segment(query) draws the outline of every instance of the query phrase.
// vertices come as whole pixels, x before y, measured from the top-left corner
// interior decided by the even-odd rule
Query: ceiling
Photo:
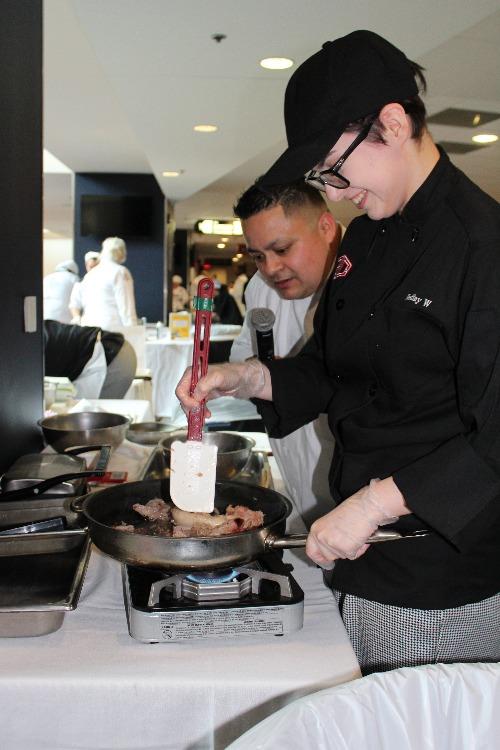
[[[348,3],[332,0],[181,0],[44,0],[44,146],[74,172],[153,173],[166,197],[174,201],[176,226],[189,229],[202,217],[230,218],[235,198],[260,174],[265,171],[285,147],[282,111],[285,86],[293,70],[325,42],[359,28],[371,29],[388,38],[426,68],[429,87],[426,103],[430,115],[449,107],[500,112],[500,9],[498,0],[376,0],[358,0]],[[63,174],[45,174],[44,224],[54,236],[72,236],[71,177]],[[452,157],[453,161],[484,189],[500,201],[500,141],[494,145]],[[434,125],[430,128],[436,140],[468,143],[475,130],[470,128]],[[294,59],[294,67],[284,71],[267,71],[258,66],[261,57],[284,56]],[[334,214],[347,224],[356,210],[345,201],[335,205]],[[216,124],[219,130],[213,134],[195,133],[192,126],[201,123]],[[500,118],[487,124],[486,131],[500,135]],[[184,170],[179,178],[162,178],[163,170]],[[218,44],[211,36],[221,33],[227,37]]]

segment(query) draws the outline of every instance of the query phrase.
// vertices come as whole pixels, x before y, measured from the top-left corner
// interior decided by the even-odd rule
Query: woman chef
[[[213,367],[189,398],[189,375],[180,381],[177,394],[187,410],[203,399],[231,393],[239,397],[256,397],[270,435],[281,437],[326,411],[337,443],[329,477],[335,508],[312,525],[307,544],[307,554],[322,567],[336,560],[332,586],[363,672],[434,662],[500,660],[500,211],[498,205],[452,165],[425,128],[425,109],[418,95],[415,75],[422,82],[421,70],[386,40],[369,31],[358,31],[327,44],[299,67],[287,85],[285,115],[289,147],[264,177],[264,183],[284,182],[302,174],[334,201],[345,198],[367,214],[354,220],[346,232],[331,282],[325,290],[315,318],[315,336],[297,357],[262,364],[257,361]],[[429,535],[369,546],[365,542],[378,526],[393,522],[402,533],[427,528]]]
[[[110,331],[114,331],[124,326],[133,326],[137,324],[137,319],[133,279],[129,270],[124,266],[127,256],[127,251],[125,241],[118,237],[109,237],[103,240],[99,263],[88,271],[80,284],[80,305],[83,311],[81,317],[81,324],[85,326],[96,326],[104,328]]]

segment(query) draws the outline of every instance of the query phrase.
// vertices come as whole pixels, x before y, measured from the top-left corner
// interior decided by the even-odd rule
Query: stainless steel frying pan
[[[120,561],[135,565],[168,570],[207,570],[224,568],[248,563],[264,553],[272,550],[305,546],[307,535],[284,535],[286,518],[290,514],[292,506],[287,498],[271,489],[229,481],[216,483],[215,506],[222,514],[229,504],[241,504],[264,513],[264,527],[232,535],[216,537],[170,538],[139,534],[113,528],[119,522],[138,524],[138,514],[131,509],[134,503],[144,503],[153,498],[170,499],[168,479],[130,483],[101,490],[73,501],[72,509],[83,514],[87,522],[91,538],[99,549]],[[422,535],[428,532],[415,532],[405,535],[389,530],[379,530],[370,538],[370,542],[387,541]]]

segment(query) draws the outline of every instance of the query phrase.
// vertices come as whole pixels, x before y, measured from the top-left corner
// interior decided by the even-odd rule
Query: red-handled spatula
[[[170,490],[171,498],[176,506],[186,511],[211,513],[214,509],[217,451],[217,446],[203,443],[204,400],[198,409],[189,412],[187,442],[173,441],[171,448],[171,463]],[[213,306],[214,282],[209,278],[202,278],[198,285],[197,295],[194,299],[195,317],[194,345],[190,394],[194,392],[199,378],[206,374],[208,365],[210,331]]]

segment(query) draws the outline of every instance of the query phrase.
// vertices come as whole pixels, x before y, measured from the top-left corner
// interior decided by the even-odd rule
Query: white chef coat
[[[76,390],[76,396],[80,399],[98,399],[100,395],[107,373],[107,366],[104,348],[99,337],[97,337],[92,356],[85,365],[79,376],[72,382]]]
[[[282,439],[270,439],[270,443],[289,495],[293,500],[308,525],[317,518],[332,510],[333,506],[328,484],[328,472],[334,448],[334,440],[328,426],[325,414]],[[264,280],[258,271],[251,279],[245,291],[247,312],[240,335],[234,341],[231,350],[230,361],[237,362],[257,354],[255,331],[249,324],[249,311],[257,307],[267,308],[273,311],[276,319],[273,329],[275,355],[281,357],[293,355],[299,351],[312,333],[312,321],[319,297],[319,292],[304,299],[284,300]]]
[[[132,277],[127,268],[113,261],[102,259],[99,264],[90,270],[83,279],[80,286],[80,294],[83,311],[80,324],[90,326],[98,326],[106,330],[113,331],[123,326],[136,325],[137,321],[133,281]]]
[[[83,306],[81,298],[81,282],[77,282],[72,288],[70,297],[69,306],[70,310],[76,309],[79,310],[79,314],[74,318],[73,317],[71,322],[76,323],[80,322],[81,313]]]
[[[237,304],[240,312],[243,317],[245,315],[246,305],[243,299],[243,295],[244,291],[248,278],[246,274],[240,274],[236,279],[231,287],[230,292]],[[246,297],[246,290],[245,295]]]
[[[69,308],[70,297],[74,285],[79,281],[79,277],[75,274],[67,270],[58,270],[45,276],[43,280],[43,316],[45,320],[54,320],[63,323],[69,324],[71,321],[71,316]]]
[[[186,310],[186,306],[189,301],[189,294],[184,286],[180,285],[172,289],[172,311],[175,312]]]

